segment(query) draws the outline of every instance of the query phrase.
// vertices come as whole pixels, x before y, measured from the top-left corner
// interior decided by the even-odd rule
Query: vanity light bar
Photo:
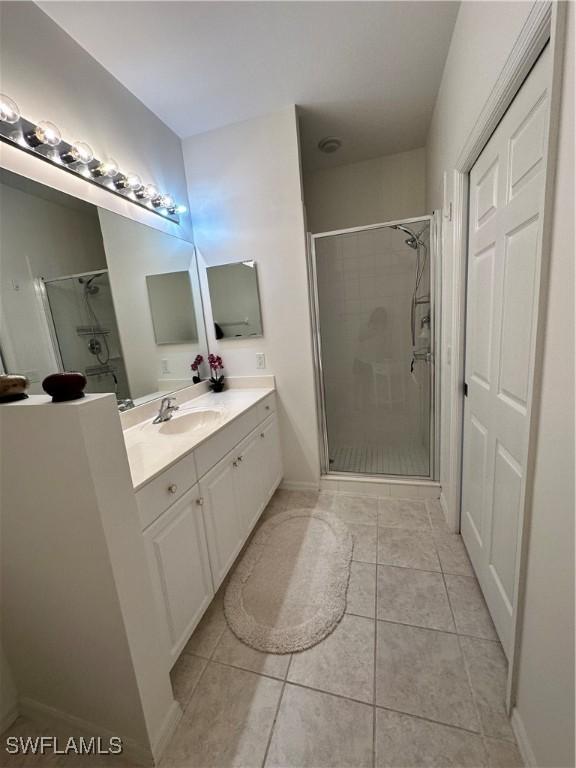
[[[23,117],[14,101],[5,95],[0,94],[0,139],[59,167],[131,202],[174,222],[179,224],[179,215],[187,211],[186,207],[176,203],[170,195],[160,192],[155,185],[143,183],[139,176],[135,174],[121,172],[116,161],[111,158],[97,159],[89,145],[81,141],[67,142],[63,139],[57,126],[47,121],[36,124]]]

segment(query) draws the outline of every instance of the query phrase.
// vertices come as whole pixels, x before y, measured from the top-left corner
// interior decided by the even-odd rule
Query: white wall
[[[215,341],[208,305],[207,316],[210,350],[222,356],[228,375],[251,375],[256,373],[256,352],[266,353],[267,372],[276,375],[286,482],[318,485],[319,467],[306,265],[304,224],[301,191],[296,110],[292,106],[276,113],[186,139],[183,144],[191,211],[194,222],[195,241],[207,265],[253,260],[257,263],[262,309],[263,339]]]
[[[531,9],[532,2],[477,2],[473,0],[460,4],[458,14],[429,131],[426,152],[426,200],[428,210],[441,209],[444,204],[443,178],[446,172],[449,182],[447,200],[451,196],[452,173],[457,159],[503,67]],[[440,476],[443,497],[450,508],[453,504],[455,478],[450,477],[450,463],[452,447],[450,443],[452,400],[453,394],[450,387],[451,371],[450,365],[452,336],[451,319],[453,299],[452,259],[453,235],[452,226],[444,217],[443,226],[441,320],[441,415],[440,438],[441,447]]]
[[[425,185],[426,153],[424,147],[409,151],[304,174],[304,193],[308,231],[315,233],[413,217],[426,213]]]
[[[574,448],[574,350],[575,339],[574,288],[575,283],[574,260],[575,244],[574,221],[575,196],[574,191],[574,58],[575,6],[569,3],[570,28],[564,79],[550,264],[550,276],[541,398],[538,420],[538,436],[533,492],[524,615],[518,674],[517,709],[537,765],[541,768],[568,768],[575,765],[574,738],[575,709],[574,704],[574,517],[575,507],[574,482],[575,457]]]
[[[156,183],[161,190],[171,193],[177,201],[187,205],[181,139],[32,2],[1,2],[0,7],[0,65],[2,72],[2,91],[17,102],[24,116],[36,122],[46,118],[57,124],[66,139],[88,141],[99,158],[111,156],[119,163],[121,169],[139,174],[143,180]],[[180,226],[170,223],[157,215],[122,199],[3,143],[0,147],[0,164],[8,168],[81,198],[189,239],[192,235],[190,215],[184,216]],[[145,52],[130,51],[125,54],[136,58]]]
[[[189,242],[156,230],[104,210],[98,212],[110,278],[112,292],[131,396],[135,399],[163,390],[168,390],[192,383],[190,365],[199,352],[206,356],[205,336],[203,328],[202,303],[197,276],[194,246]],[[147,275],[178,271],[189,270],[196,314],[196,326],[199,332],[199,341],[195,343],[158,345],[155,338],[146,280]],[[162,360],[166,361],[168,371],[163,373]]]

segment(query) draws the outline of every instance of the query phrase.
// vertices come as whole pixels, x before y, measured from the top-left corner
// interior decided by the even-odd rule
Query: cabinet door
[[[270,498],[282,479],[283,473],[283,466],[279,435],[278,422],[276,415],[272,415],[262,426],[259,433],[263,463],[262,475],[264,486],[264,503],[267,503]]]
[[[159,610],[168,630],[169,650],[173,663],[177,658],[212,598],[214,594],[198,487],[194,487],[171,507],[143,533]]]
[[[216,591],[231,566],[243,543],[245,527],[237,507],[235,489],[235,475],[239,468],[235,452],[226,457],[201,479],[200,490],[203,501],[203,511],[214,587]]]
[[[258,431],[240,444],[237,449],[237,470],[234,475],[236,496],[238,507],[244,526],[244,537],[250,532],[263,509],[265,504],[264,491],[266,484],[264,478],[267,474],[268,461],[262,450],[264,441]]]

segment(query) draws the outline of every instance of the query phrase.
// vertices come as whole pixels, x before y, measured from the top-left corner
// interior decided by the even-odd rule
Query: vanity
[[[259,517],[281,480],[282,467],[273,377],[261,377],[270,379],[268,386],[243,389],[233,388],[218,394],[206,393],[185,401],[186,393],[181,394],[178,409],[169,420],[155,424],[152,417],[126,428],[124,434],[137,505],[137,511],[151,577],[158,619],[163,631],[170,667],[175,662],[243,546]]]
[[[6,652],[19,682],[19,711],[32,718],[99,736],[121,735],[125,753],[143,764],[152,764],[160,755],[183,714],[173,695],[169,672],[241,550],[283,475],[274,376],[230,378],[228,390],[211,394],[204,382],[173,393],[178,408],[167,421],[155,423],[159,399],[120,414],[113,394],[91,394],[75,401],[54,403],[44,394],[0,407],[0,432],[2,436],[2,534],[3,632]]]
[[[278,424],[278,400],[273,376],[233,377],[228,369],[223,392],[209,392],[208,377],[219,378],[221,368],[210,369],[206,324],[214,325],[214,335],[226,343],[264,335],[256,263],[205,266],[192,243],[180,237],[174,222],[157,228],[0,168],[0,180],[6,223],[1,229],[3,325],[0,329],[0,360],[6,371],[24,374],[30,381],[30,398],[0,405],[2,641],[18,690],[17,713],[70,732],[122,738],[124,754],[141,764],[155,764],[183,714],[171,686],[170,672],[282,478],[283,470]],[[82,371],[87,381],[85,397],[55,404],[42,390],[42,379],[56,371]],[[158,419],[160,402],[169,396],[177,406]]]

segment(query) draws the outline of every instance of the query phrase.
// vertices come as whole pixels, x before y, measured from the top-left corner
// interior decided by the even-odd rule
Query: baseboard
[[[517,741],[518,747],[526,768],[537,768],[537,762],[529,741],[528,736],[518,709],[514,707],[512,712],[511,721],[512,728]]]
[[[19,703],[19,713],[24,716],[58,731],[69,732],[73,728],[71,735],[99,736],[104,740],[114,737],[121,737],[123,749],[122,755],[137,764],[148,767],[154,766],[155,762],[152,750],[147,746],[126,738],[117,733],[75,716],[28,698],[20,698]]]
[[[7,711],[0,720],[0,734],[3,734],[16,720],[20,714],[19,709],[17,703]]]
[[[318,482],[312,482],[290,481],[283,480],[280,484],[279,488],[283,490],[296,491],[317,491],[319,487]]]
[[[156,738],[152,746],[152,751],[155,763],[158,764],[159,760],[171,739],[182,717],[182,709],[179,703],[174,701],[167,714]]]

